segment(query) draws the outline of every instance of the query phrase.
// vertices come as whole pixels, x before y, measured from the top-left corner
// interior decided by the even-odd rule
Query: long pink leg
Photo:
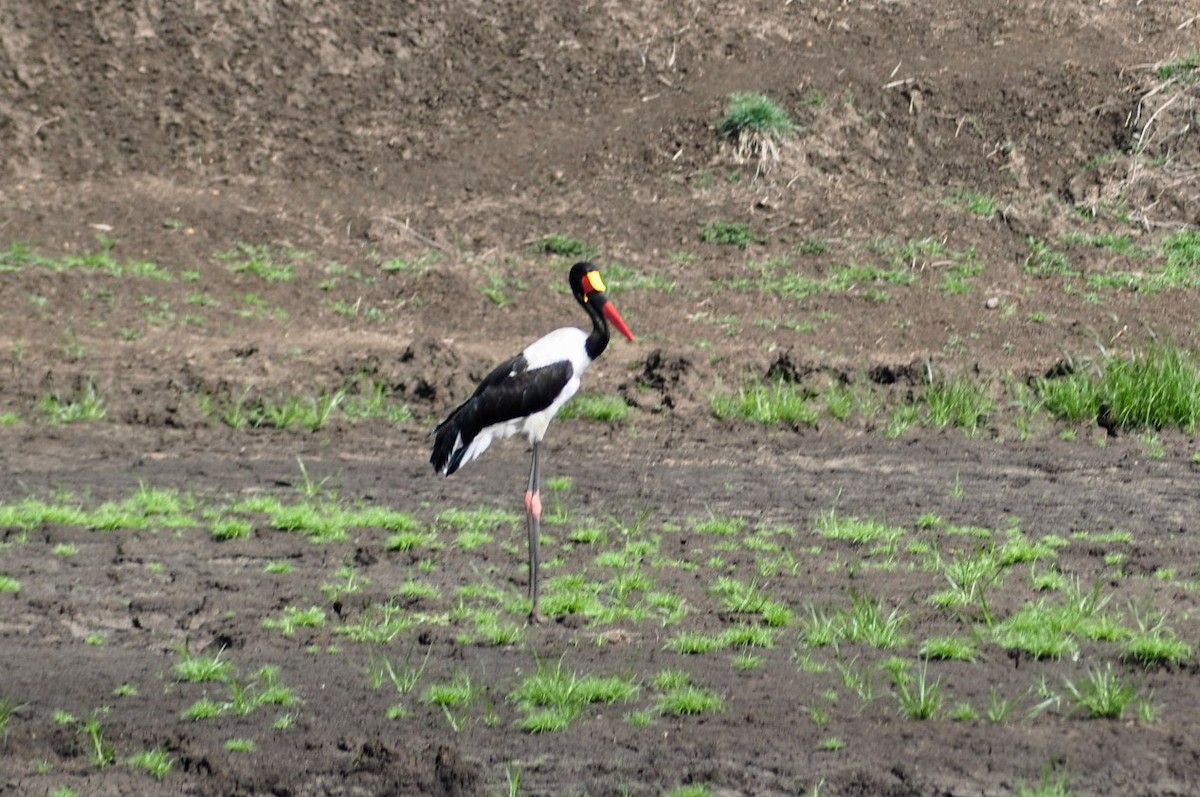
[[[539,550],[540,534],[540,521],[542,510],[540,494],[540,441],[532,443],[532,461],[528,488],[524,496],[524,501],[527,517],[529,544],[529,595],[531,603],[530,620],[539,623],[543,621],[539,608],[539,578],[540,556]]]

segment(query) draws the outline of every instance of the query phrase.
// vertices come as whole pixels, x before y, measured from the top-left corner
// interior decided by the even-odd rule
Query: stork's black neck
[[[589,359],[594,361],[602,354],[608,345],[610,338],[610,333],[608,323],[601,311],[601,307],[605,299],[601,296],[593,294],[590,300],[579,302],[592,320],[593,328],[585,343],[585,350]]]

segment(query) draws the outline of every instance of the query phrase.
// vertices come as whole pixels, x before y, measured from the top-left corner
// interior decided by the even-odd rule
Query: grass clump
[[[929,385],[926,394],[926,402],[928,414],[928,423],[940,429],[951,427],[962,429],[968,436],[974,436],[987,421],[996,404],[987,394],[984,386],[965,377],[960,377],[947,382]]]
[[[745,249],[751,244],[760,240],[755,234],[749,224],[738,222],[728,222],[712,221],[705,225],[701,233],[701,238],[704,242],[725,245],[736,246],[740,249]]]
[[[1065,680],[1065,687],[1076,707],[1087,718],[1122,719],[1127,706],[1137,698],[1137,689],[1133,684],[1123,679],[1113,668],[1111,662],[1106,662],[1103,668],[1097,667],[1090,670],[1085,678],[1076,683],[1070,680]]]
[[[77,397],[64,397],[57,393],[49,393],[40,400],[41,407],[49,423],[55,425],[97,420],[101,420],[106,416],[107,412],[104,402],[97,392],[93,382],[90,379]]]
[[[755,159],[759,170],[768,171],[780,158],[779,145],[781,141],[794,135],[797,127],[783,107],[765,95],[750,93],[736,93],[729,96],[724,116],[718,121],[718,133],[733,144],[737,158],[743,161]]]
[[[1191,659],[1193,655],[1193,648],[1189,643],[1178,638],[1174,630],[1166,625],[1165,617],[1159,614],[1153,624],[1140,616],[1137,621],[1138,628],[1123,642],[1122,653],[1124,658],[1147,667],[1167,665],[1179,665]]]
[[[166,751],[160,747],[155,748],[134,754],[127,759],[129,766],[143,770],[157,779],[162,779],[172,768],[174,761]]]
[[[620,422],[626,420],[629,414],[629,405],[619,396],[600,393],[580,393],[560,409],[558,416],[565,419],[582,419],[600,422]]]
[[[214,253],[215,258],[226,263],[229,270],[234,273],[251,275],[268,282],[282,281],[289,282],[295,278],[295,264],[277,262],[269,245],[255,245],[240,243],[233,249]],[[287,255],[292,259],[302,257],[303,253],[291,252]]]
[[[611,704],[630,700],[637,695],[640,688],[629,679],[619,676],[580,676],[576,673],[566,671],[561,660],[552,668],[539,661],[537,671],[523,680],[508,697],[525,715],[518,725],[524,730],[533,733],[553,732],[564,728],[590,704],[599,703]]]
[[[960,207],[971,213],[988,218],[995,216],[998,212],[998,205],[994,197],[983,193],[963,189],[951,193],[948,200],[950,204]]]
[[[741,419],[765,425],[771,425],[783,423],[814,425],[819,415],[819,410],[810,404],[809,393],[793,383],[781,379],[770,384],[761,381],[749,383],[733,393],[718,393],[710,399],[711,412],[720,420]]]
[[[1027,241],[1029,253],[1022,265],[1023,270],[1028,274],[1036,276],[1077,276],[1078,272],[1073,267],[1066,254],[1053,248],[1047,243],[1040,239],[1029,237]]]
[[[1161,429],[1165,427],[1177,427],[1188,433],[1194,432],[1200,417],[1200,372],[1195,354],[1174,347],[1156,346],[1139,355],[1128,358],[1113,356],[1107,360],[1098,376],[1077,370],[1059,378],[1042,378],[1035,385],[1046,410],[1053,416],[1072,422],[1100,421],[1123,430]]]
[[[668,715],[694,715],[706,713],[718,712],[724,709],[724,702],[720,696],[693,684],[689,683],[669,690],[655,701],[655,709],[659,714]]]
[[[536,242],[534,249],[536,253],[560,256],[570,258],[588,258],[593,256],[598,252],[596,248],[580,240],[570,236],[556,233],[547,235]]]
[[[936,716],[942,705],[942,696],[940,686],[940,679],[929,681],[926,668],[923,664],[920,672],[914,676],[905,669],[898,669],[893,672],[893,680],[896,690],[896,695],[903,715],[914,720],[932,719]]]
[[[1195,50],[1185,55],[1162,64],[1155,70],[1155,76],[1161,80],[1178,79],[1185,83],[1190,83],[1200,79],[1200,55]]]

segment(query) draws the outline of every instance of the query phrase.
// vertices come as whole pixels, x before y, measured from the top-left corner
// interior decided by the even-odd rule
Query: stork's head
[[[591,262],[580,262],[571,267],[569,282],[573,295],[586,309],[590,306],[600,311],[603,317],[628,339],[634,341],[633,335],[615,307],[607,297],[605,285],[596,267]]]

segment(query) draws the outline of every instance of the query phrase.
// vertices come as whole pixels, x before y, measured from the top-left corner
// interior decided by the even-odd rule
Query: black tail
[[[465,422],[472,414],[469,410],[470,400],[459,407],[437,426],[434,432],[435,439],[430,460],[431,464],[436,472],[449,476],[456,472],[468,447],[475,436],[475,432],[469,429],[470,424]]]

